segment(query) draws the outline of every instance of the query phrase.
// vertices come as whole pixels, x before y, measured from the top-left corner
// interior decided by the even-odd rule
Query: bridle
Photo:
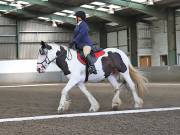
[[[57,56],[51,60],[49,59],[48,55],[48,51],[46,50],[45,52],[45,50],[41,48],[39,51],[40,56],[41,55],[45,55],[45,59],[41,62],[37,62],[37,64],[41,64],[42,66],[42,67],[46,68],[44,64],[45,63],[49,65],[51,63],[57,58]]]
[[[45,59],[41,62],[37,62],[37,64],[41,64],[42,66],[42,67],[46,68],[44,64],[45,63],[49,65],[51,63],[56,59],[59,57],[63,56],[64,54],[63,50],[62,52],[61,50],[60,52],[56,57],[51,60],[49,59],[48,55],[48,51],[46,50],[45,52],[45,50],[41,48],[39,51],[40,56],[41,55],[45,55]],[[66,57],[69,61],[70,60],[72,59],[72,55],[69,47],[67,50],[68,53]],[[70,55],[70,59],[69,57]]]

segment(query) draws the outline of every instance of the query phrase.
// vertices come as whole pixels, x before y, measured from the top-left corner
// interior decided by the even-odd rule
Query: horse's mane
[[[58,48],[59,50],[61,45],[64,49],[65,47],[65,50],[68,50],[68,46],[64,44],[57,43],[51,42],[53,43],[47,43],[50,45]],[[71,49],[72,52],[77,52],[73,49]]]
[[[54,46],[61,46],[65,48],[65,49],[69,48],[67,46],[59,43],[50,42],[52,43],[48,43],[49,45]]]
[[[63,44],[57,43],[51,42],[53,43],[47,43],[50,45],[55,47],[60,48],[61,45],[63,47],[67,50],[68,47],[67,46]]]

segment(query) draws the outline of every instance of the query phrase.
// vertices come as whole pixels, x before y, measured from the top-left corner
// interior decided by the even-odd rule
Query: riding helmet
[[[80,17],[81,19],[85,21],[86,19],[86,15],[84,11],[77,11],[75,14],[76,17]]]

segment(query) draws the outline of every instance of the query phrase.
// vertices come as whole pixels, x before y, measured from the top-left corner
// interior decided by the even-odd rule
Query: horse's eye
[[[39,52],[42,56],[43,54],[43,50],[41,49],[39,49]]]
[[[39,48],[39,52],[41,55],[45,55],[47,52],[47,51],[41,48],[40,50]]]

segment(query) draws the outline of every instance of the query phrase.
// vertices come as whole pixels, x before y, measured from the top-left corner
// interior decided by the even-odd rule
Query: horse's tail
[[[148,79],[142,75],[141,76],[140,72],[133,67],[132,64],[129,64],[129,71],[130,75],[136,86],[138,90],[139,95],[142,97],[144,95],[144,91],[146,88],[146,87],[145,83],[148,82]]]

